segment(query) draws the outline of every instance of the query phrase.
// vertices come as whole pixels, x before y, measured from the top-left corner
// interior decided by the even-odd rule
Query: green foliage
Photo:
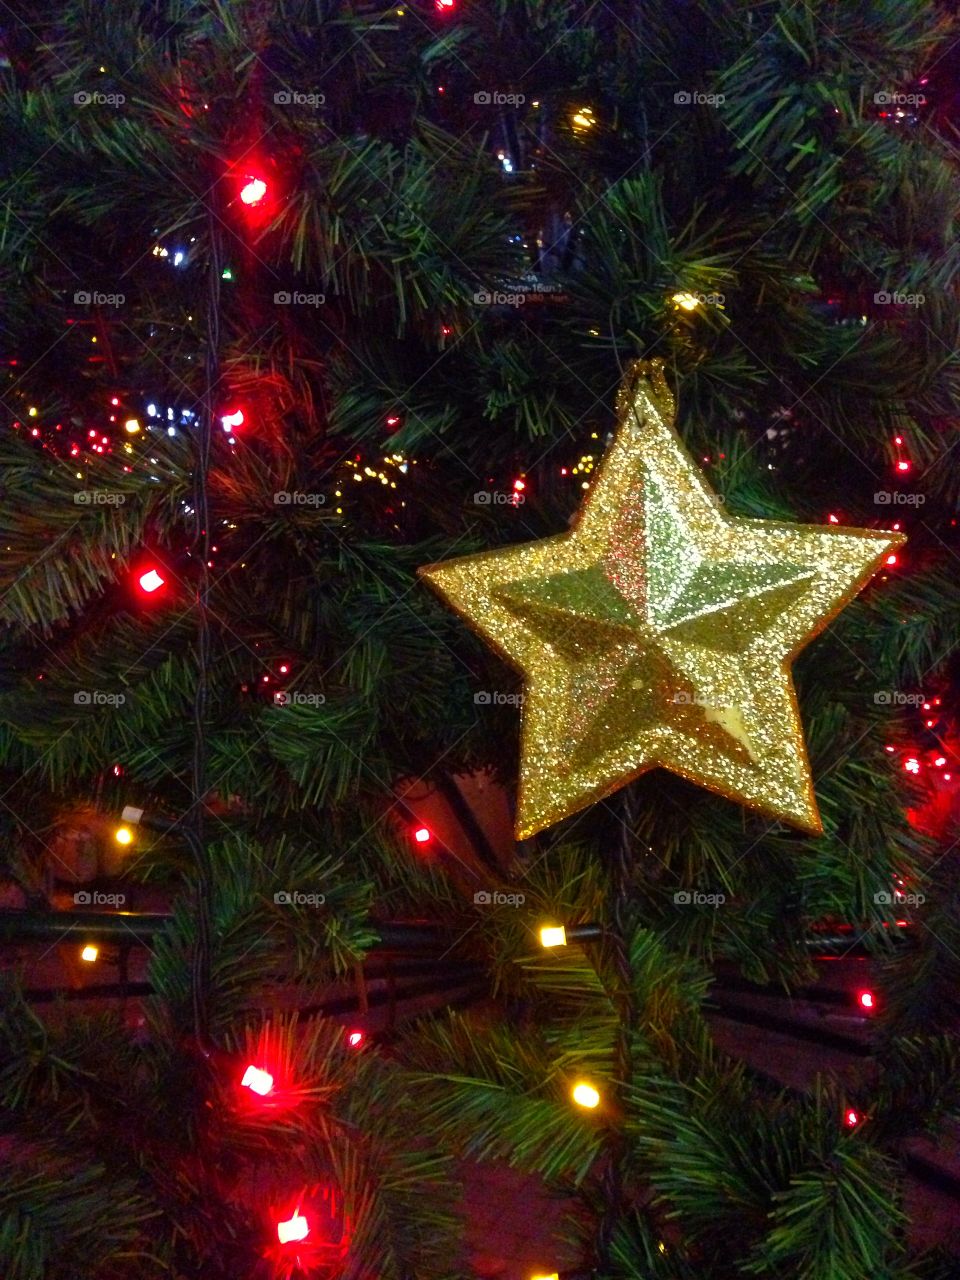
[[[6,1130],[16,1121],[17,1140],[10,1153],[0,1211],[0,1244],[8,1274],[20,1280],[66,1280],[80,1273],[106,1277],[122,1274],[231,1276],[263,1250],[275,1228],[271,1214],[286,1209],[299,1190],[323,1182],[339,1189],[358,1255],[388,1278],[413,1274],[452,1280],[459,1274],[452,1250],[454,1201],[448,1163],[426,1139],[410,1144],[407,1118],[412,1101],[399,1071],[372,1048],[360,1054],[346,1047],[341,1027],[319,1017],[301,1025],[295,1016],[277,1014],[246,1022],[235,1020],[214,1060],[204,1061],[195,1043],[164,1025],[165,1034],[135,1039],[115,1019],[66,1018],[51,1032],[11,995],[0,1032],[4,1060],[0,1096]],[[276,1079],[275,1094],[264,1108],[240,1096],[239,1079],[250,1057],[269,1062]]]
[[[42,869],[58,827],[81,805],[114,815],[125,802],[173,815],[206,805],[202,866],[175,836],[141,835],[127,878],[163,885],[175,909],[151,956],[152,999],[139,1035],[111,1019],[35,1016],[9,991],[0,1025],[0,1127],[10,1170],[0,1201],[0,1270],[17,1280],[243,1276],[262,1252],[265,1202],[294,1178],[337,1181],[356,1221],[349,1276],[452,1278],[463,1273],[450,1212],[450,1155],[506,1160],[577,1196],[592,1224],[610,1212],[611,1152],[627,1180],[601,1273],[614,1277],[948,1277],[946,1264],[901,1249],[902,1139],[957,1110],[955,1019],[960,944],[955,857],[910,827],[884,746],[916,740],[917,725],[876,700],[882,691],[931,692],[955,675],[958,469],[952,464],[960,391],[956,170],[953,141],[934,126],[882,121],[875,96],[914,86],[956,43],[957,20],[920,1],[651,4],[621,8],[573,0],[492,0],[437,19],[428,2],[381,8],[332,0],[66,1],[23,6],[4,28],[12,65],[0,69],[0,280],[5,298],[0,523],[0,866],[37,900],[50,888]],[[733,515],[887,526],[877,490],[910,487],[904,570],[872,586],[795,663],[824,836],[806,840],[657,770],[631,785],[629,818],[606,802],[521,848],[497,886],[526,896],[522,911],[479,911],[456,878],[412,859],[396,829],[398,792],[413,778],[437,786],[471,769],[514,785],[516,719],[475,705],[476,690],[514,688],[516,678],[417,582],[419,565],[565,529],[613,422],[614,393],[627,361],[663,356],[679,398],[679,428]],[[811,978],[808,928],[824,918],[858,922],[884,965],[885,1013],[869,1127],[842,1132],[840,1088],[825,1080],[810,1097],[778,1091],[716,1049],[704,1008],[715,963],[790,991]],[[281,985],[306,998],[349,971],[376,942],[374,916],[429,917],[452,931],[451,956],[485,967],[490,1002],[413,1028],[394,1057],[344,1054],[336,1027],[263,1014]],[[165,407],[217,414],[237,403],[247,418],[234,448],[215,424],[210,483],[212,661],[204,683],[208,794],[192,795],[198,580],[192,429],[167,437]],[[232,1068],[262,1038],[298,1085],[289,1113],[236,1114]],[[115,394],[126,405],[160,404],[159,420],[100,455],[85,447]],[[893,910],[876,899],[899,875],[924,890],[909,951],[886,945]],[[208,893],[212,952],[201,995],[215,1049],[209,1060],[194,1040],[199,894]],[[256,227],[237,205],[237,177],[248,161],[266,171],[277,199]],[[546,953],[534,939],[541,921],[603,924],[602,939]],[[146,609],[129,582],[147,553],[166,566],[169,594]],[[548,252],[570,212],[570,251],[541,262],[542,304],[524,291],[537,246]],[[472,495],[527,477],[524,505],[483,507]],[[568,1088],[583,1073],[605,1098],[597,1115],[573,1111]],[[724,908],[676,909],[675,893],[723,893]],[[494,154],[513,137],[524,161],[508,176]],[[618,889],[610,864],[625,838],[633,861]],[[920,306],[874,304],[877,292],[925,295]],[[324,895],[322,907],[276,903],[287,890]],[[124,295],[117,306],[75,303],[78,291]],[[520,96],[517,107],[474,103],[494,89]],[[274,303],[293,290],[324,297],[315,307]],[[914,464],[907,480],[895,472],[897,435]],[[119,106],[76,103],[93,91],[124,96]],[[685,291],[714,299],[686,312],[672,298]],[[522,305],[483,305],[488,293],[526,296]],[[112,708],[76,698],[86,690],[112,695]],[[152,250],[185,251],[183,270]],[[281,687],[308,697],[279,706]]]

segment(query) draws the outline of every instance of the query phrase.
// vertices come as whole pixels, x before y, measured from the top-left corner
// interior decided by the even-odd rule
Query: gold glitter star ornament
[[[455,610],[525,676],[517,836],[522,839],[596,802],[651,768],[664,767],[718,793],[815,834],[822,831],[789,663],[859,591],[904,537],[880,531],[727,517],[673,428],[674,404],[659,360],[634,365],[619,398],[619,428],[572,530],[543,540],[426,566],[421,574]]]

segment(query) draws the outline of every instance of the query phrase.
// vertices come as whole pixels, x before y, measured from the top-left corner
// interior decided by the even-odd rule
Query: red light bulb
[[[895,554],[891,554],[886,557],[885,564],[889,567],[894,567],[898,562],[898,558]]]
[[[351,1032],[347,1035],[348,1044],[352,1047],[358,1047],[362,1044],[364,1037],[363,1031],[355,1030]]]
[[[291,1219],[277,1223],[277,1231],[279,1242],[282,1244],[304,1240],[309,1235],[309,1223],[305,1217],[295,1212]]]
[[[250,176],[241,190],[240,199],[246,206],[254,206],[261,202],[267,194],[267,184],[260,178]]]
[[[861,1008],[867,1011],[873,1011],[875,1008],[875,998],[873,993],[868,990],[863,990],[858,993],[858,1002]]]
[[[272,1091],[274,1083],[273,1076],[268,1072],[249,1064],[241,1081],[242,1086],[261,1096],[265,1096]]]
[[[242,410],[238,409],[235,412],[221,415],[221,419],[223,430],[228,433],[234,428],[240,426],[244,423],[244,415]]]
[[[165,581],[159,572],[155,569],[152,569],[142,574],[139,579],[140,588],[146,593],[150,594],[156,591],[164,585]]]
[[[426,827],[419,827],[413,833],[415,842],[422,844],[429,842],[431,838],[431,831]]]
[[[852,1108],[848,1108],[844,1114],[844,1121],[847,1127],[852,1128],[856,1127],[859,1123],[861,1118],[858,1112]]]

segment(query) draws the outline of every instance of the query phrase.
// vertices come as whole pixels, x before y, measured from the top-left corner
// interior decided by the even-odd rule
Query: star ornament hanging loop
[[[728,516],[673,428],[675,408],[661,360],[635,363],[618,398],[619,427],[572,529],[554,537],[427,566],[420,571],[432,588],[523,675],[525,683],[516,835],[520,840],[596,802],[650,769],[661,766],[725,797],[816,835],[822,831],[791,672],[792,659],[859,593],[904,535],[832,525],[805,525]]]

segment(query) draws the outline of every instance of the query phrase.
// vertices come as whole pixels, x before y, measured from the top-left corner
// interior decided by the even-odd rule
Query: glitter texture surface
[[[619,428],[572,530],[559,536],[424,567],[422,575],[454,609],[524,675],[526,679],[516,837],[522,839],[586,807],[653,767],[662,766],[726,797],[816,834],[821,830],[790,668],[791,660],[857,593],[904,536],[887,532],[727,517],[673,428],[674,404],[659,360],[635,363],[618,399]]]

